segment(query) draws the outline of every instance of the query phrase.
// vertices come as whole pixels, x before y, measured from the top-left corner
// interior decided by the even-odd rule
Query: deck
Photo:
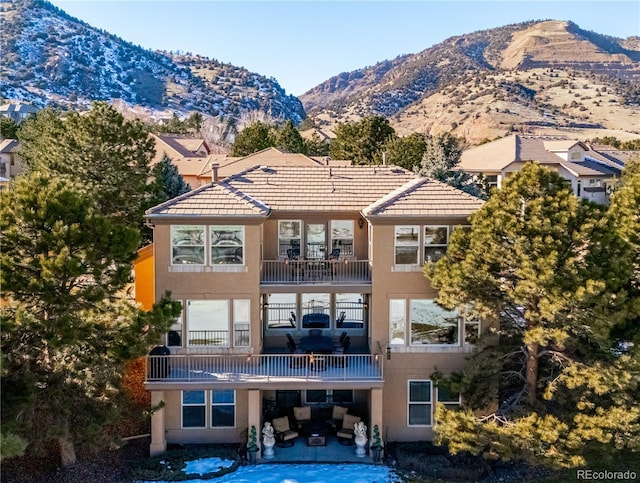
[[[333,381],[374,382],[383,381],[383,366],[381,358],[377,355],[365,354],[285,354],[235,355],[191,355],[163,355],[147,357],[147,382],[231,382],[238,383],[312,381]]]

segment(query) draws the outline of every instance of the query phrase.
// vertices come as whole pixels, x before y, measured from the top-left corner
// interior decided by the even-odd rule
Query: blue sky
[[[95,27],[103,29],[144,48],[189,52],[232,64],[266,76],[275,78],[288,94],[299,95],[337,74],[354,70],[403,54],[419,52],[453,36],[530,20],[552,19],[573,21],[583,29],[622,38],[640,35],[640,0],[608,1],[501,0],[449,1],[422,0],[400,1],[290,0],[286,1],[200,0],[145,1],[121,0],[55,0],[51,2],[71,15]]]

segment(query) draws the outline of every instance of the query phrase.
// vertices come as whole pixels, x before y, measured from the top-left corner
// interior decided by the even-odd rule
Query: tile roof
[[[260,201],[227,185],[214,183],[200,187],[148,210],[145,215],[155,217],[197,217],[238,216],[267,217],[270,211],[269,207]]]
[[[481,206],[482,201],[437,181],[424,178],[416,179],[413,173],[394,166],[352,166],[346,167],[306,166],[255,166],[217,182],[206,185],[147,211],[148,217],[175,216],[213,216],[246,215],[266,217],[272,211],[329,213],[346,212],[359,212],[366,208],[374,216],[448,216],[467,215]]]
[[[0,142],[0,153],[4,154],[7,153],[11,153],[18,145],[18,141],[14,139],[5,139],[1,141]]]
[[[468,216],[481,207],[484,201],[441,182],[428,178],[417,178],[407,183],[365,208],[363,212],[368,218],[381,217],[402,217],[423,216],[436,217],[459,216]]]
[[[169,148],[173,151],[175,155],[183,157],[201,157],[201,155],[197,154],[197,150],[204,144],[208,153],[209,150],[204,140],[200,138],[191,138],[173,135],[169,135],[151,134],[156,140],[156,150],[160,152],[164,146],[158,145],[160,143]],[[172,158],[171,153],[166,153]]]

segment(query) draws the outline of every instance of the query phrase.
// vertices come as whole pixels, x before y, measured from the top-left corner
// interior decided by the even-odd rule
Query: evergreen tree
[[[128,121],[112,107],[103,102],[95,102],[91,111],[82,114],[74,112],[65,114],[49,109],[41,110],[33,120],[27,121],[18,132],[22,158],[29,170],[41,170],[78,181],[90,196],[97,210],[113,219],[128,225],[140,228],[143,222],[143,212],[147,205],[147,183],[150,173],[150,162],[154,155],[154,142],[144,125],[137,121]]]
[[[584,465],[586,452],[603,455],[615,448],[640,448],[640,410],[637,406],[638,388],[638,362],[628,355],[615,356],[610,335],[613,328],[629,317],[637,317],[640,309],[627,290],[633,270],[630,244],[619,236],[603,207],[579,201],[559,175],[531,162],[506,182],[471,219],[471,230],[454,230],[446,255],[436,263],[425,265],[425,274],[439,292],[438,301],[447,308],[458,307],[472,317],[495,321],[496,333],[483,336],[461,377],[450,379],[459,384],[466,406],[461,412],[439,407],[436,413],[436,440],[455,453],[465,450],[504,460],[523,459],[531,463],[567,467]],[[493,409],[482,418],[475,413]]]
[[[0,116],[0,139],[16,139],[18,126],[10,117]]]
[[[419,175],[436,179],[475,196],[484,199],[487,197],[487,190],[482,181],[478,181],[472,176],[459,170],[454,170],[454,167],[459,163],[462,152],[462,140],[446,132],[438,135],[427,137],[424,153],[420,165],[414,169]]]
[[[426,144],[425,137],[419,133],[413,133],[403,137],[394,137],[385,143],[382,149],[385,154],[387,164],[399,166],[411,171],[420,165],[426,148]]]
[[[311,137],[311,139],[304,140],[305,144],[305,152],[310,156],[329,156],[329,143],[322,139],[318,134],[314,132]]]
[[[152,181],[150,187],[150,198],[149,207],[155,206],[190,191],[190,186],[184,180],[180,174],[177,167],[172,163],[170,158],[165,154],[160,161],[152,169]]]
[[[96,444],[100,439],[102,426],[118,414],[118,383],[125,362],[146,353],[150,344],[156,343],[180,311],[180,304],[165,298],[150,312],[143,312],[130,303],[123,289],[130,279],[131,265],[139,239],[138,231],[98,212],[90,196],[80,184],[40,172],[33,172],[20,177],[10,189],[2,192],[2,204],[0,208],[0,238],[3,248],[0,260],[0,280],[3,290],[2,297],[1,336],[3,361],[2,384],[2,428],[27,439],[31,444],[54,441],[58,443],[61,461],[64,466],[75,464],[75,444]]]
[[[382,161],[382,152],[384,144],[395,135],[395,131],[390,125],[388,120],[380,116],[369,116],[358,122],[350,123],[342,123],[337,126],[336,131],[336,138],[330,143],[329,152],[331,158],[338,159],[351,160],[354,165],[373,164],[380,164]]]
[[[271,127],[267,124],[260,121],[256,121],[242,130],[236,135],[235,140],[231,148],[231,156],[246,156],[270,147],[274,146],[274,142]]]
[[[286,152],[307,154],[307,147],[302,137],[297,129],[296,129],[291,120],[288,120],[276,130],[275,139],[275,147]]]

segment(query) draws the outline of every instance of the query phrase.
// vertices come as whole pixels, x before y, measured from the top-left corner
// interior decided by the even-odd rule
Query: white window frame
[[[214,390],[208,391],[210,400],[208,406],[210,411],[209,416],[210,419],[209,424],[209,428],[229,428],[236,427],[236,419],[237,415],[236,404],[236,391],[232,389],[221,389],[219,390]],[[214,407],[224,407],[232,406],[233,410],[233,421],[231,426],[214,425],[213,416],[213,411]],[[233,402],[214,402],[214,392],[231,392],[233,396]]]
[[[389,345],[406,346],[407,328],[407,303],[406,299],[389,299]],[[402,317],[396,322],[394,319],[394,308],[398,308],[398,313],[402,313]],[[402,339],[397,335],[402,334]],[[397,323],[397,327],[393,325]],[[400,312],[400,305],[402,310]]]
[[[186,304],[187,308],[186,313],[187,330],[186,332],[187,336],[186,339],[188,347],[215,347],[226,348],[230,347],[230,310],[230,299],[207,299],[203,300],[195,299],[191,300],[187,300]],[[226,344],[210,344],[206,343],[202,344],[193,344],[190,334],[192,330],[192,324],[194,323],[191,319],[192,316],[190,310],[191,305],[195,302],[198,306],[200,302],[219,303],[226,303],[226,312],[227,316],[226,331]],[[212,314],[216,314],[216,309],[214,308],[207,313]],[[216,331],[216,329],[211,329],[212,333]],[[208,331],[208,329],[196,329],[201,330]]]
[[[394,265],[399,266],[419,266],[421,257],[420,250],[421,225],[394,225]],[[407,263],[398,263],[398,248],[415,248],[416,256],[415,262]],[[415,229],[416,235],[416,240],[399,244],[398,239],[400,229],[406,230],[411,229],[411,234]]]
[[[329,226],[330,244],[332,250],[337,248],[341,250],[340,257],[350,257],[354,255],[355,224],[353,220],[330,220]],[[334,237],[334,224],[338,225],[339,224],[350,225],[350,228],[336,226],[335,230],[345,230],[350,231],[350,236],[338,236]]]
[[[413,302],[429,302],[438,309],[443,311],[446,309],[441,309],[435,302],[433,299],[425,299],[411,298],[409,301],[408,333],[409,341],[409,345],[413,347],[459,347],[460,345],[461,336],[462,318],[457,310],[448,312],[457,313],[457,325],[456,332],[457,336],[455,342],[449,343],[422,343],[414,342],[413,333],[413,327],[414,321],[412,316],[413,312]]]
[[[445,225],[423,225],[422,233],[423,235],[423,253],[422,253],[424,262],[431,261],[435,262],[445,255],[449,242],[450,234],[450,230],[449,226]],[[429,239],[427,235],[427,230],[442,230],[443,228],[445,231],[445,243],[432,243]],[[437,258],[428,260],[427,253],[426,254],[428,248],[438,249],[444,248],[441,253]]]
[[[471,346],[475,345],[475,341],[479,339],[482,329],[482,321],[479,319],[468,319],[464,316],[462,324],[463,330],[462,339],[465,346]],[[469,341],[469,335],[468,326],[472,325],[477,325],[477,329],[475,330],[473,335],[475,338],[474,342]]]
[[[301,220],[278,220],[278,255],[283,257],[287,257],[287,248],[295,245],[292,241],[296,240],[298,246],[302,251],[302,234],[303,224]],[[282,228],[281,228],[284,223],[298,224],[298,236],[282,236]]]
[[[245,252],[246,248],[245,239],[245,229],[244,225],[209,225],[208,229],[210,240],[210,258],[209,263],[212,266],[227,265],[245,265]],[[216,239],[215,234],[218,233],[226,233],[234,235],[232,239],[222,240]],[[214,251],[221,250],[229,252],[225,256],[214,259]],[[238,257],[238,250],[241,250],[241,255]],[[216,240],[218,244],[214,244]],[[229,254],[233,251],[233,255]]]
[[[170,249],[171,265],[178,266],[190,265],[193,266],[205,266],[207,257],[206,240],[207,234],[206,225],[170,225]],[[176,257],[191,257],[195,260],[195,256],[191,256],[187,254],[176,255],[176,250],[185,249],[190,249],[195,252],[199,247],[202,251],[202,261],[198,262],[188,261],[188,258],[184,258],[182,262],[176,262]],[[186,232],[189,231],[195,232],[201,232],[200,240],[193,237],[180,237],[178,232],[182,231]]]
[[[428,379],[409,379],[407,382],[407,427],[433,427],[433,404],[434,400],[433,389],[434,385],[432,380]],[[429,397],[429,401],[411,401],[411,383],[429,383],[429,388],[428,393]],[[410,410],[412,406],[428,406],[429,424],[411,424],[411,412]]]
[[[181,429],[207,429],[207,391],[203,390],[182,390],[181,393],[181,408],[180,412],[181,422]],[[184,426],[184,407],[204,407],[204,422],[203,426]],[[186,392],[199,392],[203,393],[203,403],[185,403],[184,398]]]
[[[233,299],[233,334],[234,347],[247,347],[251,345],[250,340],[251,303],[250,299]],[[246,330],[246,345],[242,340],[241,333]]]
[[[462,403],[461,396],[460,392],[458,390],[458,396],[456,400],[441,400],[440,397],[440,389],[438,385],[435,386],[436,392],[436,402],[439,403],[446,405],[444,406],[449,408],[456,407],[460,407]]]

